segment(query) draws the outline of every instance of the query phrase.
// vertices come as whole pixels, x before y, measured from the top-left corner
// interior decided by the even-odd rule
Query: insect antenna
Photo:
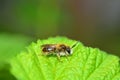
[[[78,41],[73,45],[72,45],[71,49],[75,47],[79,42]]]

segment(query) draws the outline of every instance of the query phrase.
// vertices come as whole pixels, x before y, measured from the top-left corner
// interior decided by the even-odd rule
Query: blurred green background
[[[10,67],[7,61],[21,51],[28,45],[33,41],[35,41],[38,39],[42,39],[47,38],[53,36],[65,36],[83,42],[86,46],[97,47],[107,52],[120,56],[120,8],[119,10],[120,5],[120,1],[118,0],[111,1],[107,0],[0,0],[0,52],[0,80],[15,80],[15,78],[10,74],[9,69]]]

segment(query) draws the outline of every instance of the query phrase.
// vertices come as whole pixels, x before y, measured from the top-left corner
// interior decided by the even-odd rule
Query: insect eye
[[[71,49],[70,48],[66,48],[66,51],[70,54],[71,53]]]

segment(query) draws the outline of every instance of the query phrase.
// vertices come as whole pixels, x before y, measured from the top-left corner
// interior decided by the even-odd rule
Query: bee
[[[72,54],[72,48],[74,48],[78,42],[77,42],[71,47],[64,44],[47,44],[41,45],[42,49],[43,55],[57,55],[57,57],[60,61],[60,56],[66,56],[67,58],[67,56]]]

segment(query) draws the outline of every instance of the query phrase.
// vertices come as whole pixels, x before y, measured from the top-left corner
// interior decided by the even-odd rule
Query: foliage
[[[19,80],[120,80],[120,68],[119,59],[118,57],[107,53],[96,48],[87,47],[85,46],[80,42],[71,50],[73,50],[73,54],[67,58],[65,57],[61,57],[61,61],[58,60],[56,56],[50,55],[52,56],[43,56],[41,51],[41,47],[40,46],[44,44],[53,44],[51,43],[57,44],[62,43],[71,46],[77,42],[75,40],[71,40],[67,38],[63,37],[54,37],[56,38],[51,38],[44,40],[38,40],[37,43],[33,43],[28,47],[28,51],[24,51],[22,52],[11,60],[11,64],[12,66],[11,71],[14,76]]]

